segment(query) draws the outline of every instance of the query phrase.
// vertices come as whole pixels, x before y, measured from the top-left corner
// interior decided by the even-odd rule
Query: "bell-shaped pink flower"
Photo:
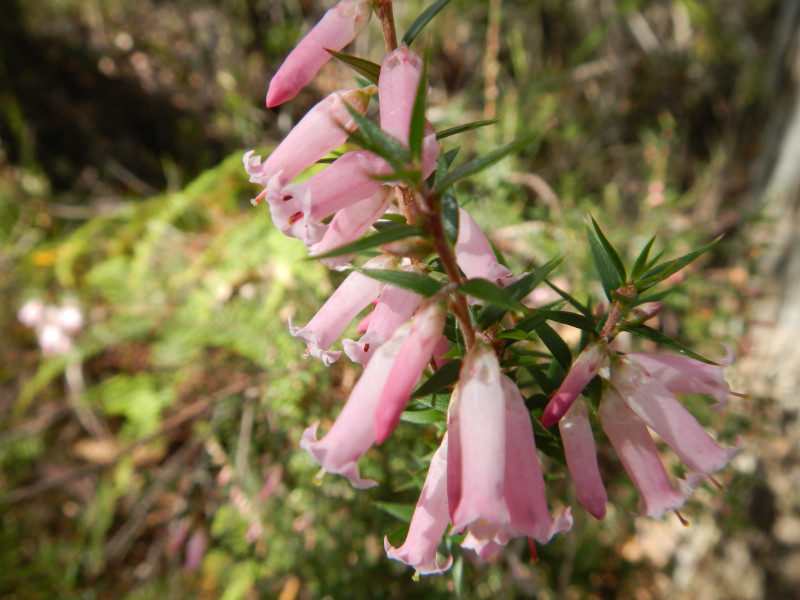
[[[290,182],[305,169],[344,143],[351,132],[356,129],[356,123],[347,108],[348,105],[359,113],[364,114],[370,99],[377,89],[374,85],[362,89],[340,90],[331,94],[314,106],[289,133],[263,163],[250,151],[244,155],[244,168],[250,176],[250,181],[261,185],[266,189],[273,176],[278,178],[270,189],[278,191]],[[257,203],[259,197],[252,202]]]
[[[484,558],[514,537],[525,536],[546,543],[554,534],[572,528],[572,519],[569,509],[554,519],[550,514],[546,500],[543,476],[539,465],[530,417],[521,394],[513,381],[500,373],[499,366],[492,350],[485,346],[476,346],[465,358],[459,385],[450,406],[448,429],[450,437],[448,457],[448,500],[455,534],[468,530],[463,546],[473,549]]]
[[[367,364],[376,351],[394,332],[401,325],[410,320],[424,298],[418,294],[387,284],[383,289],[374,310],[369,315],[370,319],[363,336],[357,341],[347,339],[343,341],[343,347],[346,354],[352,361],[363,364]],[[420,267],[410,266],[403,269],[415,272],[421,271]]]
[[[640,419],[656,432],[690,470],[702,478],[725,467],[741,447],[741,439],[737,447],[722,447],[715,442],[702,426],[662,383],[644,369],[638,362],[623,357],[616,360],[612,369],[611,384],[627,405]]]
[[[379,348],[364,370],[340,414],[328,434],[321,440],[316,439],[317,422],[305,430],[301,442],[301,447],[309,452],[325,471],[342,475],[349,478],[353,486],[359,488],[371,487],[376,482],[360,478],[357,462],[373,444],[382,442],[395,426],[416,382],[427,364],[433,345],[428,342],[428,337],[439,338],[444,322],[444,307],[438,302],[433,302],[419,312],[414,320],[398,328],[389,340]],[[432,331],[438,328],[438,332],[434,335]]]
[[[572,366],[563,382],[546,407],[540,421],[544,427],[550,427],[562,418],[574,401],[588,384],[595,376],[601,368],[608,364],[607,352],[604,346],[597,343],[588,345],[578,357]]]
[[[511,271],[506,267],[500,264],[495,255],[487,238],[469,214],[463,209],[459,208],[459,225],[458,234],[454,249],[457,264],[464,273],[468,279],[481,278],[496,282],[511,276]]]
[[[384,545],[388,558],[402,562],[414,568],[417,575],[441,574],[451,567],[453,560],[451,555],[441,565],[436,558],[436,551],[449,523],[449,514],[447,500],[447,456],[448,436],[446,432],[442,442],[432,459],[428,473],[413,515],[405,542],[400,548],[394,548],[385,537]]]
[[[399,421],[401,414],[409,399],[414,387],[431,359],[433,351],[442,334],[447,311],[444,301],[434,300],[420,307],[411,322],[411,330],[399,350],[389,376],[389,384],[381,390],[380,399],[375,415],[376,440],[379,444],[386,440]]]
[[[733,352],[727,347],[727,354],[719,366],[705,363],[692,358],[641,353],[627,353],[626,357],[640,364],[650,375],[661,383],[672,393],[687,393],[708,395],[716,401],[714,408],[724,408],[730,391],[730,387],[724,378],[724,366],[732,363]]]
[[[621,396],[612,388],[607,388],[604,394],[597,413],[604,430],[640,496],[639,513],[658,519],[662,518],[667,511],[680,509],[694,489],[690,484],[682,482],[681,493],[674,489],[664,468],[654,442],[645,424],[628,406]]]
[[[586,405],[582,398],[577,398],[563,417],[559,422],[559,427],[569,472],[576,489],[579,501],[584,508],[597,519],[601,520],[605,517],[606,511],[607,493],[599,472],[595,443]]]
[[[330,346],[339,338],[356,315],[378,297],[383,286],[380,282],[354,271],[349,275],[312,319],[305,327],[294,327],[290,321],[290,331],[292,336],[301,338],[308,344],[306,353],[323,361],[327,367],[338,359],[342,351],[329,351]],[[363,265],[365,269],[387,269],[394,265],[395,259],[390,256],[381,255],[370,260]]]
[[[299,92],[331,57],[327,49],[339,51],[352,41],[364,28],[369,21],[372,11],[370,0],[341,0],[338,4],[326,12],[321,19],[297,45],[287,57],[270,82],[266,100],[267,107],[272,108],[294,98]]]

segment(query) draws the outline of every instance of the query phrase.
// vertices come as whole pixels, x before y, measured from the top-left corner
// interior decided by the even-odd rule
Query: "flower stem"
[[[390,53],[398,47],[397,38],[392,6],[392,0],[375,0],[375,7],[376,13],[381,22],[387,53]]]

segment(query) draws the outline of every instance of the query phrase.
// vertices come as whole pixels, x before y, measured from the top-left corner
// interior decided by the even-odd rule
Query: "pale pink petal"
[[[324,14],[322,18],[295,47],[272,78],[267,94],[266,101],[267,107],[272,108],[294,98],[332,56],[325,49],[339,51],[352,41],[364,28],[370,19],[372,10],[369,0],[343,0]]]
[[[68,334],[76,334],[83,326],[83,316],[79,308],[74,304],[67,304],[59,309],[56,321],[59,326]]]
[[[589,344],[575,361],[563,382],[546,407],[540,421],[544,427],[550,427],[561,419],[574,401],[602,367],[608,363],[606,349],[601,344]]]
[[[382,63],[378,85],[380,102],[380,124],[382,129],[394,137],[404,146],[408,147],[411,118],[423,67],[423,60],[403,44],[387,56]]]
[[[347,339],[343,341],[344,351],[351,360],[365,365],[376,351],[394,332],[401,325],[410,320],[424,298],[418,294],[387,284],[383,289],[373,312],[370,313],[370,321],[365,334],[357,341]],[[415,266],[402,269],[417,272],[421,270]]]
[[[655,445],[647,427],[614,390],[610,388],[605,391],[597,413],[604,430],[640,496],[640,513],[660,520],[667,511],[680,509],[684,504],[688,495],[680,493],[674,489],[664,468]]]
[[[43,320],[45,311],[45,305],[40,299],[33,299],[27,301],[20,309],[17,315],[18,320],[25,325],[32,328],[41,324]]]
[[[339,338],[356,315],[377,298],[383,285],[376,280],[354,271],[349,275],[312,319],[305,327],[295,327],[290,323],[290,333],[295,337],[299,337],[307,343],[307,353],[322,360],[327,366],[338,359],[341,353],[340,351],[333,352],[329,351],[330,346]],[[379,269],[391,268],[395,261],[392,257],[382,255],[365,263],[364,268]]]
[[[360,201],[338,211],[331,222],[321,240],[309,247],[311,257],[317,256],[358,240],[386,211],[393,201],[393,190],[387,186],[383,186],[371,197]],[[327,267],[338,270],[346,268],[353,256],[353,254],[320,259]]]
[[[572,480],[575,486],[580,503],[592,515],[601,521],[605,516],[606,512],[607,493],[599,473],[594,437],[588,416],[586,404],[581,398],[577,398],[564,416],[559,422],[559,427],[567,463]]]
[[[402,562],[414,568],[418,575],[425,575],[442,573],[451,567],[453,561],[450,555],[442,565],[436,559],[436,551],[449,523],[449,514],[447,500],[447,433],[445,435],[440,446],[432,458],[428,473],[413,515],[405,542],[400,548],[394,549],[385,537],[384,545],[388,558]]]
[[[495,281],[511,275],[511,271],[506,267],[500,264],[495,255],[487,238],[469,214],[463,209],[459,208],[459,227],[457,239],[454,248],[457,263],[468,279],[479,278]]]
[[[550,514],[546,498],[544,481],[536,449],[530,415],[516,383],[506,376],[501,376],[501,383],[506,405],[506,440],[504,498],[509,512],[509,526],[496,538],[497,542],[503,544],[513,537],[524,536],[535,539],[541,543],[546,543],[557,533],[569,530],[572,526],[572,519],[569,508],[555,519]]]
[[[703,427],[671,393],[668,389],[653,377],[638,363],[622,357],[613,367],[611,383],[630,408],[654,431],[658,434],[692,472],[704,474],[708,474],[724,468],[741,447],[720,447],[710,436]]]
[[[716,401],[714,408],[724,408],[730,388],[724,377],[724,365],[732,363],[732,351],[728,348],[728,353],[721,365],[711,365],[691,358],[640,353],[628,353],[626,357],[638,363],[672,393],[687,393],[708,395]]]
[[[482,522],[491,524],[506,523],[509,515],[503,496],[504,485],[505,443],[506,430],[505,421],[505,402],[500,381],[501,376],[498,362],[493,350],[488,345],[478,344],[466,354],[460,373],[460,382],[454,397],[455,408],[451,403],[451,410],[457,411],[458,424],[455,431],[450,434],[459,438],[455,445],[451,437],[452,448],[460,452],[460,457],[454,460],[452,466],[461,465],[460,481],[461,489],[458,504],[450,506],[454,532],[460,533],[468,526]],[[448,502],[450,498],[451,485],[448,481]]]
[[[346,105],[361,113],[365,113],[370,98],[377,89],[373,86],[364,89],[340,90],[332,93],[313,107],[289,133],[262,164],[258,155],[254,157],[252,151],[245,154],[244,164],[252,182],[260,184],[265,187],[273,177],[277,177],[281,186],[286,185],[308,167],[344,143],[352,131],[356,129],[356,124]]]
[[[320,440],[316,440],[317,422],[304,431],[300,446],[310,454],[326,472],[342,475],[348,478],[354,487],[363,489],[377,485],[375,481],[361,478],[356,464],[375,442],[375,412],[378,406],[381,391],[390,383],[389,376],[398,354],[411,328],[409,323],[397,330],[394,336],[381,347],[367,366],[351,393],[344,407],[328,433]]]
[[[383,388],[375,415],[376,440],[379,444],[386,440],[399,421],[402,412],[408,402],[414,387],[431,359],[433,350],[442,333],[447,312],[445,302],[436,300],[420,308],[411,322],[411,330],[398,353],[389,375],[390,385]]]

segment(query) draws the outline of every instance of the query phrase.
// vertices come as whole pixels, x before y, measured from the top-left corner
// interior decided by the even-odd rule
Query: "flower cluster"
[[[320,438],[318,422],[305,429],[300,444],[326,472],[345,476],[356,489],[378,485],[360,474],[358,463],[370,448],[389,439],[424,372],[439,369],[452,358],[460,361],[448,408],[446,429],[431,462],[404,544],[397,548],[385,539],[387,556],[412,566],[418,574],[439,573],[449,568],[453,559],[436,557],[444,535],[460,535],[461,545],[485,559],[517,536],[544,543],[573,526],[570,507],[551,515],[533,432],[531,408],[514,377],[516,364],[508,359],[511,342],[553,339],[545,318],[549,313],[594,333],[544,410],[540,421],[545,428],[558,424],[568,466],[582,505],[599,520],[605,516],[607,494],[599,473],[590,414],[594,411],[641,497],[641,513],[658,518],[681,507],[699,483],[726,465],[737,449],[719,446],[673,395],[687,392],[709,394],[722,404],[728,392],[721,367],[692,359],[617,353],[609,345],[620,326],[653,317],[652,303],[615,304],[604,319],[547,309],[516,324],[513,336],[497,336],[507,310],[529,311],[520,303],[547,275],[533,272],[516,277],[498,258],[484,233],[465,209],[451,202],[445,232],[443,200],[451,157],[441,156],[437,134],[420,109],[427,87],[425,62],[406,45],[395,46],[393,33],[387,36],[388,51],[371,86],[336,91],[313,107],[264,161],[249,151],[243,159],[247,174],[264,189],[252,202],[266,204],[277,227],[288,236],[300,239],[309,251],[333,269],[349,269],[355,253],[333,252],[359,239],[381,219],[392,224],[403,219],[425,239],[435,259],[389,246],[352,271],[305,327],[289,323],[291,334],[306,342],[306,353],[329,366],[344,354],[364,370],[331,428]],[[374,6],[368,0],[340,0],[296,46],[269,83],[268,108],[293,99],[331,56],[328,50],[340,51],[367,25]],[[363,137],[384,141],[338,155],[329,165],[303,181],[296,180],[301,173],[367,127],[372,127]],[[664,468],[649,430],[658,434],[686,465],[688,473],[675,490]],[[598,374],[603,381],[600,404],[591,407],[579,396]],[[390,0],[374,2],[385,31],[393,29]],[[373,308],[357,325],[358,338],[338,341],[363,310]],[[364,118],[372,102],[379,99],[379,127]],[[634,280],[619,289],[631,297]],[[401,148],[400,154],[379,151],[380,147]]]
[[[17,316],[21,323],[35,330],[40,348],[45,356],[53,356],[67,354],[72,347],[74,336],[83,328],[83,316],[78,306],[73,303],[69,302],[61,306],[47,305],[39,299],[30,299],[20,309]]]

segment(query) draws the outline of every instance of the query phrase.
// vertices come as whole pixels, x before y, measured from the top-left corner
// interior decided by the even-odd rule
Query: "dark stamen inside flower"
[[[367,343],[365,344],[364,345],[364,351],[367,352],[369,351],[370,345],[371,344]]]
[[[284,194],[282,197],[282,201],[284,201],[285,202],[290,200],[293,199],[293,195],[289,194]]]
[[[674,510],[675,513],[681,522],[684,527],[688,527],[690,524],[688,520],[684,517],[683,516],[679,510]]]
[[[288,219],[288,223],[290,226],[293,225],[304,216],[302,211],[298,211],[298,212],[294,214]]]

